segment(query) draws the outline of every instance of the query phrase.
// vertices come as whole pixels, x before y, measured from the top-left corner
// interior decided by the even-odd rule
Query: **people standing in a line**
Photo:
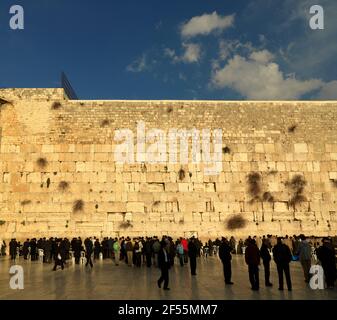
[[[232,286],[233,282],[231,280],[232,273],[231,268],[231,262],[232,258],[231,253],[232,249],[228,242],[226,238],[222,238],[222,241],[219,247],[219,258],[221,259],[223,266],[223,268],[225,283]]]
[[[288,246],[282,243],[281,237],[277,238],[277,243],[274,247],[272,251],[274,260],[277,266],[278,275],[279,279],[279,290],[283,290],[284,289],[283,282],[283,273],[285,274],[287,285],[288,290],[290,291],[292,290],[292,286],[290,272],[290,267],[289,265],[292,260],[292,255]]]
[[[298,246],[298,250],[297,255],[298,253],[300,263],[301,263],[304,275],[305,281],[307,283],[309,283],[310,279],[310,273],[312,254],[312,250],[310,245],[306,238],[306,236],[302,234],[300,237],[301,241]]]
[[[256,243],[255,239],[251,239],[248,243],[245,253],[245,261],[248,266],[249,275],[249,279],[251,284],[251,289],[255,291],[259,291],[259,271],[258,267],[260,263],[260,252],[256,244]]]
[[[164,290],[171,290],[168,286],[169,282],[169,271],[170,265],[169,258],[167,250],[167,244],[165,240],[162,240],[160,244],[161,244],[161,248],[158,254],[158,259],[159,267],[161,270],[161,276],[158,280],[157,283],[159,288],[161,288],[162,283],[164,282]]]
[[[272,283],[270,281],[270,266],[271,256],[269,250],[270,249],[269,245],[269,241],[265,238],[264,237],[263,242],[260,251],[260,255],[263,261],[265,277],[265,286],[267,287],[271,287],[272,285]]]
[[[190,240],[190,241],[188,244],[188,253],[190,260],[190,265],[191,275],[196,275],[196,270],[197,264],[196,257],[197,259],[198,250],[195,241],[196,241],[194,237],[193,236]]]
[[[93,267],[92,257],[93,251],[93,244],[91,240],[91,238],[86,238],[84,242],[85,248],[86,266],[86,268],[89,264],[92,269]]]
[[[327,286],[328,289],[333,289],[337,274],[336,269],[336,261],[335,250],[331,242],[328,238],[324,238],[323,241],[323,245],[321,246],[316,250],[318,259],[321,263],[322,267],[324,271],[325,279]]]

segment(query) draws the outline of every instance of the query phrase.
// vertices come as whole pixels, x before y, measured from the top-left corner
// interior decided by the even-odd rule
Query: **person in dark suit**
[[[93,251],[93,244],[91,239],[87,238],[86,238],[84,242],[85,248],[86,255],[85,253],[86,259],[86,268],[89,264],[92,269],[93,267],[93,263],[91,258]]]
[[[169,257],[167,249],[167,243],[164,239],[161,242],[161,248],[158,254],[158,259],[159,267],[161,270],[161,276],[158,280],[157,283],[159,288],[161,288],[161,285],[163,281],[164,283],[164,290],[170,290],[168,286],[169,282],[169,272],[170,264]]]
[[[270,281],[270,266],[271,256],[269,250],[270,244],[269,246],[269,241],[265,238],[264,237],[263,242],[260,250],[260,254],[263,261],[265,276],[265,286],[267,287],[271,287],[272,285],[272,283]]]
[[[234,283],[231,280],[232,273],[231,268],[231,260],[232,258],[231,253],[232,249],[228,242],[226,238],[222,238],[221,245],[220,243],[219,250],[219,256],[223,264],[223,269],[225,281],[226,284],[231,285]]]
[[[197,264],[196,260],[198,252],[194,237],[193,236],[190,240],[190,241],[188,244],[188,254],[190,259],[190,263],[191,275],[196,275],[196,268]]]
[[[17,250],[18,244],[16,240],[17,239],[11,239],[10,243],[9,244],[9,248],[10,252],[11,260],[15,261],[17,253]]]
[[[29,252],[29,249],[30,243],[28,238],[24,243],[23,246],[23,251],[24,259],[27,260]]]
[[[53,271],[56,271],[57,267],[57,266],[61,266],[62,271],[64,268],[65,250],[64,245],[61,244],[61,240],[59,238],[56,242],[55,253],[54,259],[55,263],[54,266]]]
[[[273,254],[274,260],[277,266],[277,268],[279,279],[279,290],[283,290],[283,273],[285,274],[288,290],[288,291],[292,291],[292,286],[290,274],[290,270],[289,263],[290,263],[292,259],[292,255],[289,247],[286,245],[282,243],[282,238],[278,237],[277,239],[277,243],[274,247],[273,250]]]
[[[254,239],[251,239],[249,242],[245,252],[245,259],[246,263],[248,266],[249,275],[249,279],[251,284],[251,289],[256,291],[259,290],[259,269],[258,267],[260,263],[260,252],[258,248]]]
[[[319,247],[316,251],[317,252],[317,256],[321,263],[323,268],[326,282],[328,289],[333,289],[336,278],[337,273],[336,270],[336,262],[335,251],[333,246],[329,238],[324,238],[323,241],[323,245]]]

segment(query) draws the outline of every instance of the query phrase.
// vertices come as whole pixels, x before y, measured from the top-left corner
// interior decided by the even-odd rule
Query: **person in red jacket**
[[[247,266],[248,264],[249,278],[252,287],[251,288],[252,290],[257,291],[259,290],[259,270],[258,266],[260,265],[260,252],[258,248],[254,239],[250,239],[250,240],[246,249],[245,254],[245,259]]]
[[[182,247],[183,245],[184,255],[184,262],[185,264],[188,263],[188,241],[186,239],[182,238],[181,241]]]

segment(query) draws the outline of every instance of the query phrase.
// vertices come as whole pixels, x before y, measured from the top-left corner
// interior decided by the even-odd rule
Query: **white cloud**
[[[266,50],[256,51],[252,52],[249,57],[250,59],[263,64],[263,63],[267,63],[273,60],[274,56],[271,52],[265,49]]]
[[[222,69],[213,70],[212,81],[213,86],[220,88],[228,87],[238,92],[247,99],[258,100],[285,100],[298,99],[305,94],[321,88],[323,84],[322,80],[312,79],[305,81],[298,80],[293,76],[285,76],[279,68],[279,65],[271,61],[273,56],[269,51],[265,50],[252,53],[248,58],[239,55],[235,55]]]
[[[181,58],[182,61],[186,63],[194,63],[198,62],[201,57],[201,47],[199,44],[191,43],[183,43],[183,48],[184,46],[185,51],[182,57]]]
[[[127,66],[126,70],[130,72],[134,72],[136,73],[141,72],[147,69],[148,67],[146,54],[143,54],[142,56],[138,58],[130,64]]]
[[[176,54],[175,50],[169,48],[165,48],[164,51],[164,55],[170,58],[174,64],[175,63],[181,62],[188,63],[197,63],[201,59],[202,51],[201,46],[200,44],[192,43],[183,43],[182,46],[184,50],[183,54],[180,56]]]
[[[317,98],[321,100],[337,100],[337,82],[336,80],[324,84],[320,92],[319,93]]]
[[[221,39],[219,42],[219,59],[222,60],[226,60],[233,55],[233,54],[239,52],[237,51],[242,51],[246,53],[250,53],[254,51],[255,50],[253,46],[250,42],[244,43],[243,43],[238,40],[225,40]]]
[[[216,11],[211,14],[202,14],[204,15],[194,17],[184,24],[182,25],[181,30],[181,36],[185,38],[192,37],[199,35],[207,35],[215,31],[222,31],[234,25],[234,15],[224,16],[218,15]]]

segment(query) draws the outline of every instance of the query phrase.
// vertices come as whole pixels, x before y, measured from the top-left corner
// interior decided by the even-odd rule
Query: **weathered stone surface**
[[[307,233],[320,235],[337,234],[337,186],[337,102],[316,102],[185,101],[68,101],[62,89],[0,89],[0,97],[12,102],[0,107],[0,233],[2,238],[35,236],[104,235],[159,235],[169,233],[176,236],[197,234],[201,238],[229,235]],[[204,170],[211,166],[203,162],[194,164],[191,155],[191,138],[189,141],[189,162],[184,164],[168,162],[170,148],[166,148],[167,161],[162,163],[149,163],[142,161],[126,164],[116,162],[114,151],[120,142],[115,141],[115,129],[129,129],[136,143],[137,121],[144,121],[147,131],[156,128],[164,131],[168,140],[170,129],[186,130],[222,129],[223,136],[221,170],[217,175],[206,175]],[[294,193],[287,183],[299,173],[306,181],[301,202],[290,204]],[[243,229],[227,230],[227,220],[238,213],[247,221]],[[261,177],[257,194],[252,197],[246,175],[257,171]],[[74,209],[76,200],[83,200],[83,208]],[[54,102],[61,102],[58,108],[52,108]],[[60,187],[61,182],[67,182],[67,187]],[[108,120],[108,125],[102,126],[103,120]],[[203,149],[200,159],[206,155]],[[179,148],[175,154],[179,157]]]

